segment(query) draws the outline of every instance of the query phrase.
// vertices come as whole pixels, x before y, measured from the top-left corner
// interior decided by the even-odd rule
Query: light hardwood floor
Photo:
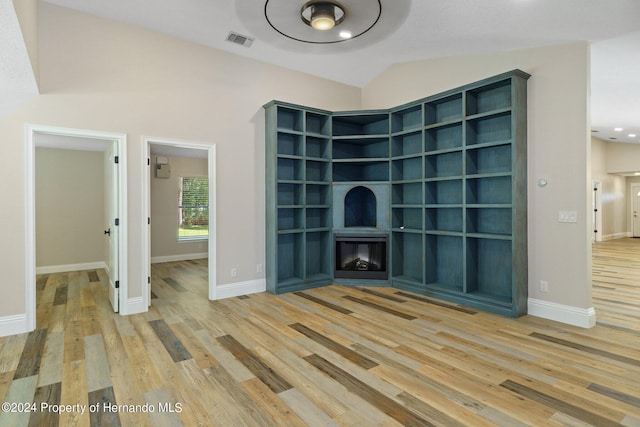
[[[461,426],[640,425],[640,240],[624,239],[594,245],[593,300],[597,312],[598,326],[587,330],[527,316],[517,319],[505,318],[387,288],[358,288],[334,286],[278,296],[264,293],[212,302],[208,300],[205,262],[181,262],[153,265],[153,302],[149,313],[124,317],[112,314],[106,295],[106,277],[102,270],[38,276],[38,329],[32,333],[0,338],[0,401],[36,403],[36,412],[0,413],[0,426],[18,425],[231,426],[308,425],[377,426],[418,425]],[[69,406],[59,415],[42,407],[55,404],[88,406]]]

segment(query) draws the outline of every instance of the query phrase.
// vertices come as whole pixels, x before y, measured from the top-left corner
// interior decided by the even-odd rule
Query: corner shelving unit
[[[266,189],[268,242],[267,257],[267,290],[273,293],[282,293],[328,284],[331,280],[330,244],[331,234],[331,149],[330,114],[287,105],[275,105],[267,111],[267,185]]]
[[[390,187],[388,229],[376,230],[390,235],[390,275],[386,285],[510,316],[526,314],[527,292],[527,235],[526,86],[529,75],[518,70],[503,74],[388,110],[340,112],[330,112],[274,101],[266,105],[267,149],[267,290],[279,293],[332,283],[332,233],[336,231],[332,223],[332,187],[348,183],[384,184]]]

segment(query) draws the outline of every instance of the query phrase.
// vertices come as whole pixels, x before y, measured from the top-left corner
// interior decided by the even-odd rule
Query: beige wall
[[[592,152],[592,181],[601,181],[600,194],[602,206],[601,214],[602,222],[602,228],[600,231],[603,240],[607,240],[626,236],[629,230],[628,221],[626,178],[622,176],[608,173],[607,169],[608,157],[608,149],[612,144],[596,138],[592,138],[591,148]]]
[[[127,134],[128,209],[129,299],[142,295],[142,230],[147,221],[143,219],[142,176],[148,172],[142,139],[143,135],[216,144],[218,186],[217,191],[217,284],[223,284],[264,278],[264,273],[256,273],[256,264],[264,262],[264,150],[263,105],[273,99],[337,110],[360,108],[360,89],[181,41],[171,37],[65,9],[43,2],[40,6],[40,84],[42,95],[0,121],[0,157],[7,160],[0,183],[0,196],[21,207],[25,205],[24,123],[29,123]],[[23,209],[0,209],[0,267],[5,285],[0,288],[0,317],[25,314],[25,215]],[[238,278],[231,278],[230,269],[237,267]]]
[[[13,4],[19,21],[21,30],[36,80],[37,83],[39,79],[39,60],[38,37],[38,0],[13,0]]]
[[[518,68],[532,75],[528,82],[528,160],[529,298],[586,309],[591,308],[591,221],[589,103],[589,47],[587,43],[574,43],[564,45],[483,55],[437,59],[394,65],[363,89],[363,108],[382,108],[396,105]],[[557,222],[560,210],[578,212],[578,222],[569,224]],[[541,280],[549,281],[549,293],[541,293],[538,286]],[[550,183],[541,189],[535,184],[539,178],[546,178]]]
[[[608,173],[632,173],[640,171],[640,144],[632,144],[607,141],[607,158],[606,169]]]
[[[170,177],[167,179],[155,177],[154,168],[150,167],[150,192],[151,202],[150,206],[151,224],[151,255],[153,263],[153,258],[207,253],[207,241],[185,242],[177,242],[179,224],[177,203],[180,189],[180,177],[208,177],[208,159],[201,159],[182,157],[168,157],[170,168]],[[154,166],[156,156],[152,156],[151,161]]]
[[[264,278],[256,272],[256,263],[264,263],[264,140],[262,104],[275,99],[332,110],[390,107],[518,67],[533,75],[529,82],[529,295],[533,298],[583,308],[591,307],[590,278],[591,258],[590,237],[591,180],[589,120],[589,47],[587,43],[401,64],[391,67],[362,90],[174,39],[163,35],[43,3],[40,7],[40,78],[41,96],[0,122],[0,154],[11,161],[5,166],[0,195],[24,206],[24,122],[123,133],[128,136],[129,218],[129,298],[141,297],[143,206],[141,181],[147,171],[141,135],[217,144],[217,284]],[[0,317],[24,313],[25,219],[21,209],[0,211],[0,233],[4,239],[0,251],[0,265],[6,285],[0,291]],[[578,224],[558,224],[558,210],[575,210],[578,214]],[[538,293],[539,280],[548,280],[550,292]],[[540,189],[534,184],[541,177],[549,179],[549,186]],[[230,278],[230,268],[237,267],[238,278]]]
[[[35,179],[36,191],[36,263],[37,267],[104,262],[106,258],[104,247],[105,238],[103,234],[105,221],[104,214],[104,169],[103,152],[54,149],[50,148],[37,148],[35,153],[36,169]]]

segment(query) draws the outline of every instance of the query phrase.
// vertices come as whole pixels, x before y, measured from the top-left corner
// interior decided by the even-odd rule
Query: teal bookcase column
[[[529,75],[519,70],[508,72],[387,110],[331,112],[274,101],[266,105],[266,175],[267,289],[275,294],[333,283],[333,235],[346,232],[384,234],[389,238],[389,279],[374,284],[391,286],[509,316],[526,314],[527,296],[527,82]],[[351,196],[362,208],[347,212],[344,205]]]

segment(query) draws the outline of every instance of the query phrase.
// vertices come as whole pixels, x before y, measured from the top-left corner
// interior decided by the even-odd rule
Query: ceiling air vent
[[[250,47],[254,40],[253,38],[239,34],[234,32],[230,32],[227,37],[226,39],[227,41],[241,45],[245,47]]]

